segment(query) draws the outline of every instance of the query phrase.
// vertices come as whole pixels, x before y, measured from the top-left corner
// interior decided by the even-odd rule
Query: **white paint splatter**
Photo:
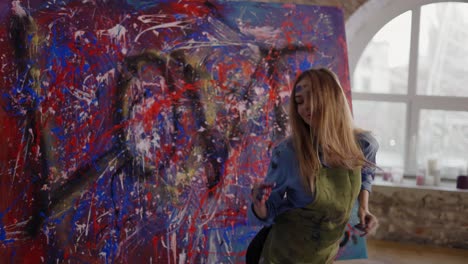
[[[110,29],[108,31],[109,36],[118,41],[119,42],[125,42],[125,34],[127,33],[127,29],[121,25],[119,24],[117,24],[117,25]]]
[[[147,15],[142,15],[137,18],[137,19],[143,23],[160,23],[169,19],[169,16],[165,14],[145,14]],[[134,24],[135,29],[136,28],[136,24]]]
[[[104,262],[108,263],[107,262],[107,253],[105,252],[100,252],[99,255],[100,256],[104,258]]]
[[[87,221],[85,231],[85,236],[88,236],[90,221],[92,207],[93,203],[90,203],[90,207],[89,208]],[[94,200],[94,192],[91,199],[92,200]]]
[[[166,244],[165,245],[165,241],[161,239],[160,242],[161,240],[161,245],[165,248],[167,249],[168,248]]]
[[[280,91],[279,94],[279,96],[282,100],[290,96],[290,93],[287,91]]]
[[[75,222],[75,225],[77,229],[77,232],[83,232],[86,228],[86,224],[80,224],[77,222]]]
[[[262,95],[264,91],[265,90],[261,87],[256,86],[255,88],[254,86],[254,90],[257,95]]]
[[[171,236],[171,246],[173,254],[174,263],[178,262],[177,261],[177,250],[175,249],[177,249],[176,245],[177,247],[176,233],[172,233]]]
[[[124,190],[123,176],[122,172],[120,175],[119,173],[119,179],[121,186],[121,190]]]
[[[75,41],[79,38],[81,38],[85,33],[86,32],[82,30],[78,30],[74,33],[74,37]]]
[[[25,10],[21,5],[20,1],[12,1],[12,10],[13,14],[14,14],[21,17],[26,17],[27,15],[26,11]]]
[[[280,29],[269,26],[257,27],[252,27],[239,23],[239,28],[241,32],[242,33],[246,35],[253,36],[258,40],[271,44],[276,43],[279,38],[279,37],[282,32]]]
[[[46,243],[49,244],[50,240],[50,232],[49,227],[45,226],[45,229],[44,234],[46,237]]]
[[[205,47],[216,47],[235,46],[244,46],[248,43],[242,42],[222,41],[218,41],[214,43],[213,42],[197,41],[196,41],[192,39],[185,42],[186,45],[182,46],[178,46],[177,49],[182,50],[189,49],[193,49]]]
[[[133,134],[134,140],[136,144],[135,145],[135,151],[140,154],[143,155],[147,154],[150,150],[151,146],[151,142],[149,137],[140,138],[142,137],[140,136],[145,134],[145,131],[142,123],[139,123],[138,125],[132,128],[132,130],[131,134]]]
[[[113,27],[109,29],[105,30],[97,30],[97,35],[99,38],[106,35],[110,37],[115,42],[120,44],[122,53],[125,54],[128,52],[127,45],[126,37],[127,29],[123,26],[120,24],[118,24]]]
[[[183,264],[186,263],[187,253],[186,255],[185,250],[183,250],[182,253],[179,254],[179,264]]]
[[[134,42],[138,42],[138,39],[145,33],[149,31],[154,31],[152,32],[156,35],[160,34],[155,30],[159,29],[168,28],[179,28],[183,29],[188,26],[193,24],[194,20],[188,20],[186,21],[177,21],[166,23],[159,24],[151,27],[147,28],[138,34],[135,38]]]
[[[100,72],[99,74],[96,78],[96,80],[100,83],[104,82],[106,84],[110,84],[110,80],[114,78],[115,74],[115,69],[112,69],[102,75]]]

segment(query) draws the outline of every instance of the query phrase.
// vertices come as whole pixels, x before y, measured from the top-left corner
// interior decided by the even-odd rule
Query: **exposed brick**
[[[378,217],[380,225],[374,237],[377,239],[425,244],[449,247],[468,249],[468,210],[466,210],[466,204],[468,200],[468,192],[461,192],[422,189],[414,188],[404,188],[384,186],[374,186],[369,205],[372,212]]]

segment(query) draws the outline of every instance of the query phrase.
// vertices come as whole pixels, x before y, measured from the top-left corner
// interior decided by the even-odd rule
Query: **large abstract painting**
[[[349,96],[348,66],[343,16],[339,8],[287,4],[226,1],[160,1],[106,0],[46,1],[26,0],[0,2],[0,94],[0,260],[12,263],[127,263],[243,263],[246,247],[259,228],[247,225],[246,215],[252,183],[263,179],[269,162],[271,148],[287,135],[287,105],[292,82],[301,71],[311,67],[327,67],[336,72]],[[343,242],[342,258],[365,254],[365,248],[353,249],[353,245],[362,245],[362,240],[351,231]]]

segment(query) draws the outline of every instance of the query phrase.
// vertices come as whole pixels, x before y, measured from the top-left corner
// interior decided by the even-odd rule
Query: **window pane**
[[[378,93],[397,94],[407,94],[408,69],[409,61],[411,18],[411,11],[408,11],[395,18],[385,25],[373,38],[368,44],[359,60],[354,73],[352,90],[355,92]]]
[[[456,111],[432,110],[421,110],[420,115],[418,150],[418,163],[424,167],[428,159],[436,159],[439,168],[441,172],[441,177],[455,179],[457,175],[466,172],[466,167],[468,163],[468,112]]]
[[[466,85],[468,81],[468,3],[436,3],[422,6],[421,13],[419,51],[418,82],[418,94],[425,95],[450,96],[468,96],[468,89]]]
[[[379,143],[380,147],[377,154],[377,165],[382,168],[399,168],[403,169],[404,163],[405,137],[406,121],[406,103],[378,102],[357,100],[353,100],[353,109],[355,122],[358,127],[372,131]]]

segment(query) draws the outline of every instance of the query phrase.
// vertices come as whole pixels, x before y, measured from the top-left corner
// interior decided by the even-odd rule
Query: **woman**
[[[249,221],[254,224],[271,226],[271,230],[263,229],[261,233],[266,236],[259,263],[332,263],[339,249],[339,244],[350,216],[354,202],[359,199],[359,225],[364,235],[374,230],[377,225],[377,218],[368,211],[368,198],[375,168],[375,157],[378,145],[375,139],[367,132],[354,128],[351,113],[344,93],[335,74],[327,69],[311,69],[302,73],[296,80],[290,99],[290,114],[291,136],[274,148],[268,172],[264,183],[255,185],[252,191],[253,202],[248,213]],[[251,255],[248,251],[247,262],[251,262]]]

